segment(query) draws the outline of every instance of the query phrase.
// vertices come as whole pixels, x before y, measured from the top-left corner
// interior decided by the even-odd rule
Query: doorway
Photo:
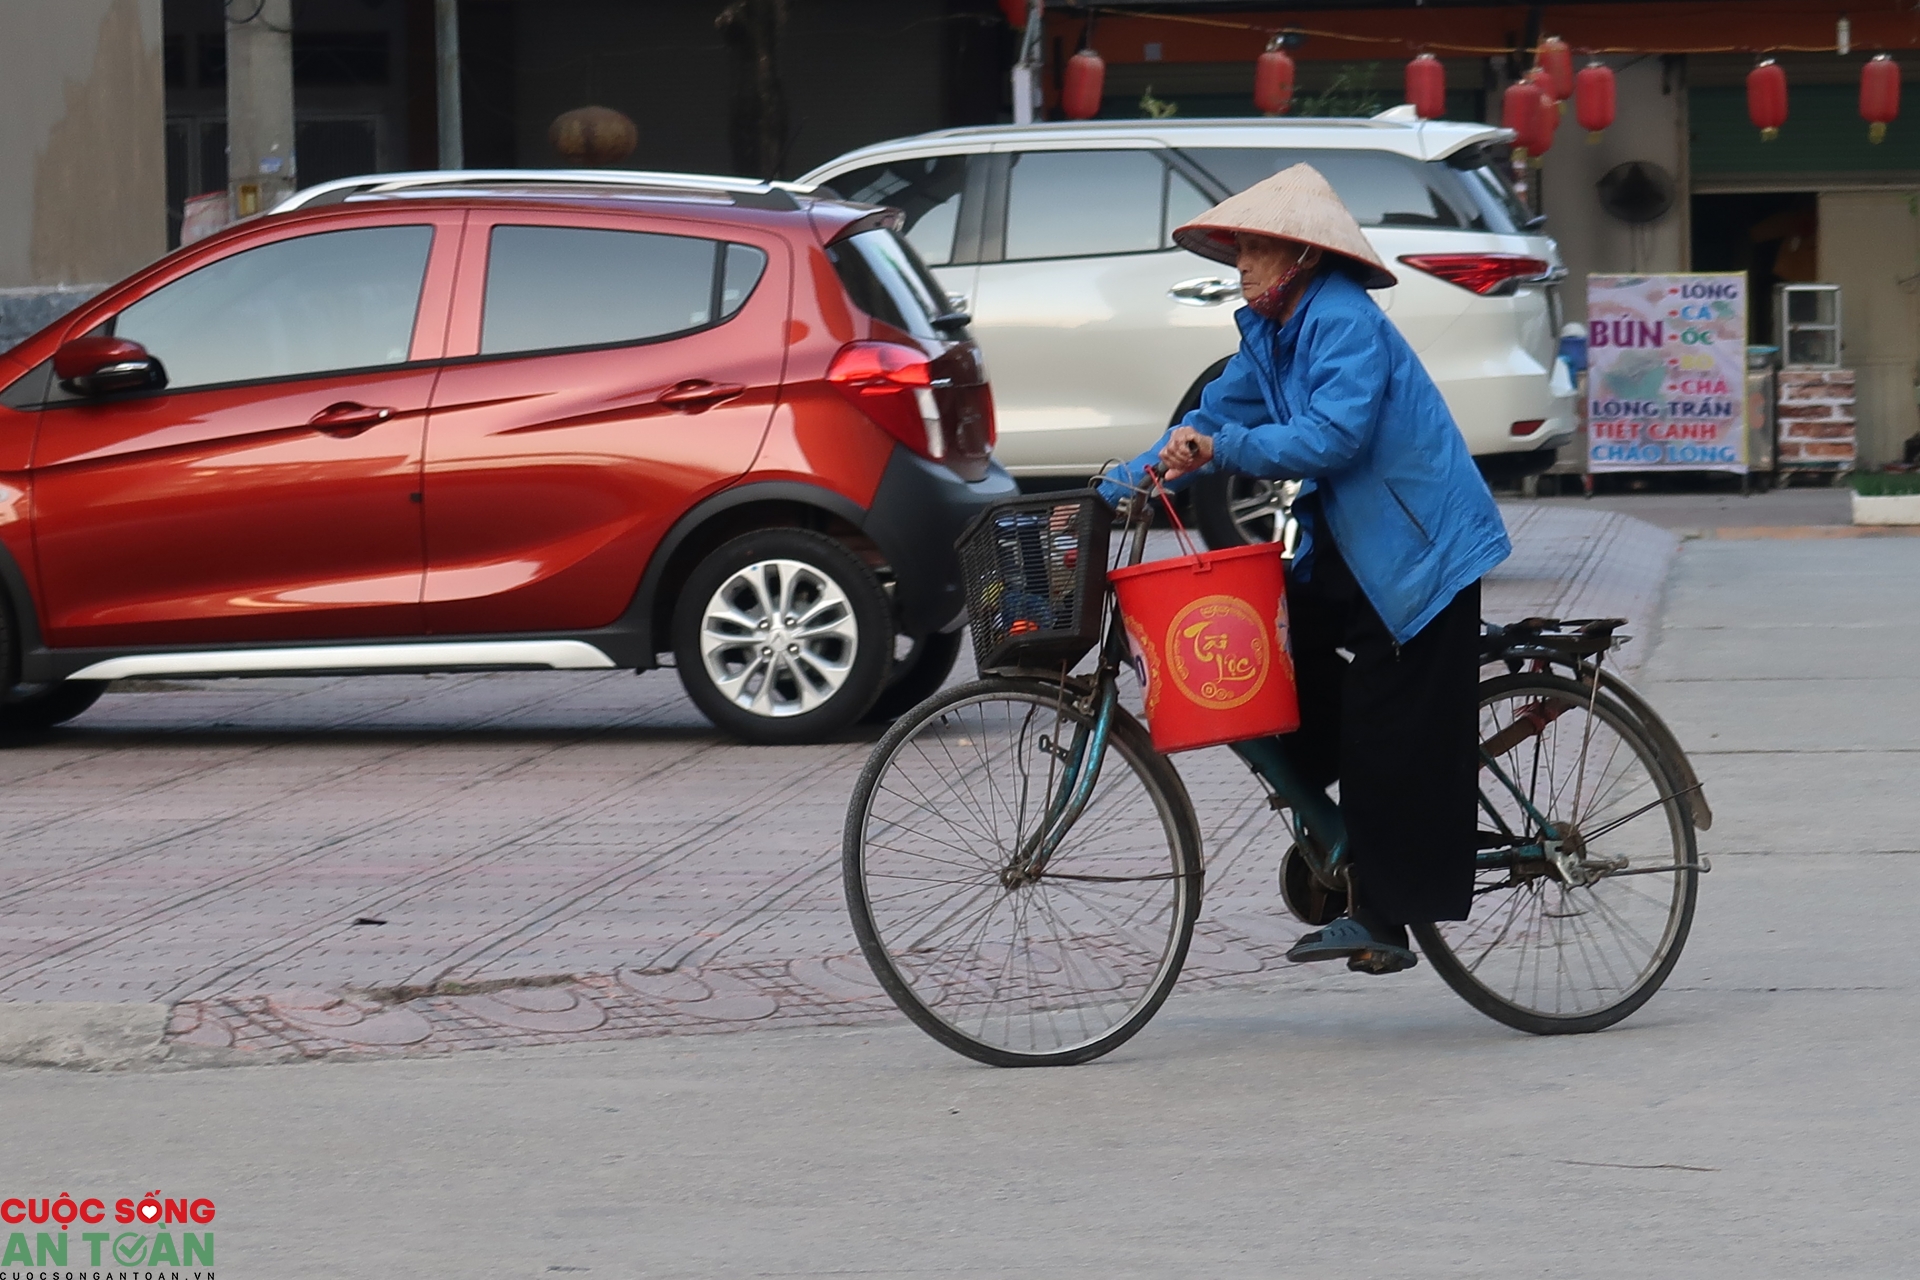
[[[1749,344],[1776,345],[1773,305],[1774,286],[1783,282],[1799,283],[1819,280],[1819,197],[1811,191],[1696,195],[1691,201],[1692,269],[1701,272],[1745,272],[1749,287]]]

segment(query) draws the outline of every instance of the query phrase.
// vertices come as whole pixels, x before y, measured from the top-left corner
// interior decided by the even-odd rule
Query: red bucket
[[[1218,551],[1207,551],[1110,571],[1137,670],[1145,690],[1145,707],[1154,746],[1164,754],[1295,731],[1299,725],[1297,692],[1289,645],[1282,551],[1276,542]]]

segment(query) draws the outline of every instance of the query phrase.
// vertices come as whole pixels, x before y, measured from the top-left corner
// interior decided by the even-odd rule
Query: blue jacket
[[[1283,328],[1243,306],[1236,314],[1242,346],[1182,423],[1213,439],[1214,459],[1198,473],[1236,473],[1271,479],[1302,479],[1316,491],[1330,532],[1362,590],[1396,640],[1403,643],[1421,631],[1458,593],[1507,558],[1512,549],[1500,514],[1437,388],[1405,340],[1359,283],[1335,270],[1316,277]],[[1165,443],[1165,438],[1110,475],[1136,485]],[[1303,571],[1311,564],[1313,529],[1308,528],[1296,557]],[[1111,503],[1126,491],[1111,479],[1100,486]]]

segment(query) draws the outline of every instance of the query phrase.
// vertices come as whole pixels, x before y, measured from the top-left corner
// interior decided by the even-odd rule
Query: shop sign
[[[1735,274],[1593,275],[1588,280],[1588,468],[1591,472],[1712,470],[1746,472],[1746,277]]]

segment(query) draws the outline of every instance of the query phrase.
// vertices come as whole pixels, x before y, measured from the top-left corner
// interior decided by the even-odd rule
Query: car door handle
[[[341,437],[355,436],[373,426],[391,419],[396,411],[390,407],[373,407],[346,400],[327,406],[309,418],[309,425],[319,432]]]
[[[1216,278],[1196,278],[1175,284],[1168,289],[1168,296],[1181,303],[1192,306],[1211,306],[1240,296],[1241,288],[1237,282]]]
[[[701,379],[692,379],[677,384],[658,396],[658,403],[685,413],[698,413],[719,403],[739,396],[745,392],[745,386],[740,384],[716,383]]]

